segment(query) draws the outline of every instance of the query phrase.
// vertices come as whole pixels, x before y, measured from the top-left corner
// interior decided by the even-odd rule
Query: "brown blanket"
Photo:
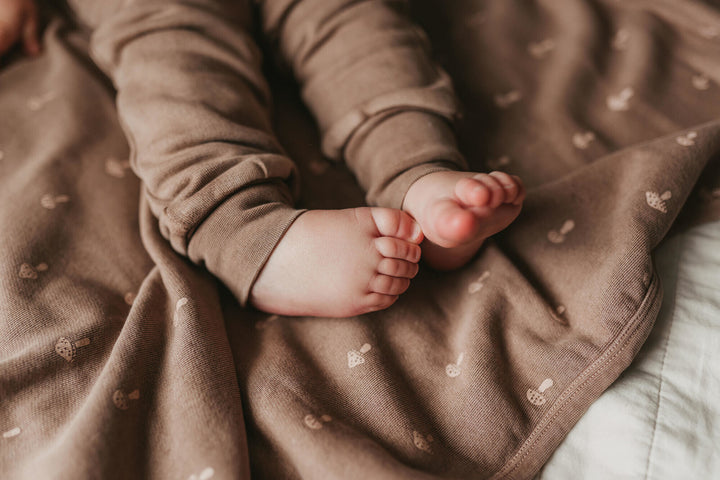
[[[3,478],[290,478],[338,479],[531,478],[590,404],[629,364],[650,331],[659,306],[660,289],[650,255],[677,218],[689,223],[720,215],[720,6],[715,2],[668,0],[622,1],[420,0],[412,3],[416,19],[430,35],[438,58],[451,74],[465,111],[459,130],[461,147],[473,168],[499,168],[521,176],[532,187],[520,219],[489,243],[465,269],[443,275],[424,268],[407,293],[387,311],[350,319],[283,318],[245,309],[214,277],[172,249],[127,162],[129,150],[118,122],[112,86],[87,55],[87,32],[55,11],[44,34],[44,55],[36,60],[13,59],[0,70],[0,470]],[[271,70],[277,134],[301,169],[303,208],[335,208],[361,205],[364,196],[344,166],[323,159],[315,123],[300,103],[293,81]]]

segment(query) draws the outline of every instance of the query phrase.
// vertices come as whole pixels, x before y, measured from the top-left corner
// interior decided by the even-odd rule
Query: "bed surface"
[[[10,478],[118,478],[403,479],[531,479],[559,447],[541,479],[620,477],[663,479],[685,472],[702,475],[719,468],[710,450],[717,441],[718,279],[717,222],[687,232],[687,225],[720,218],[720,12],[716,1],[425,0],[412,3],[412,14],[428,33],[435,53],[452,77],[465,112],[458,129],[461,147],[474,169],[498,168],[522,176],[530,189],[522,214],[511,227],[488,242],[466,268],[445,274],[423,268],[408,292],[390,310],[348,319],[278,317],[243,308],[208,272],[174,250],[160,232],[140,182],[129,167],[129,148],[117,118],[113,86],[88,57],[89,32],[55,11],[44,33],[42,57],[10,61],[0,72],[0,471]],[[322,158],[317,129],[292,81],[270,66],[277,135],[302,172],[304,208],[341,208],[362,204],[362,193],[346,168]],[[652,329],[661,305],[661,284],[656,263],[668,288],[661,323]],[[669,237],[653,264],[653,253],[674,225],[682,233]],[[621,377],[649,336],[650,340],[631,370]]]
[[[574,428],[536,478],[545,480],[578,478],[589,479],[644,479],[717,478],[720,473],[720,465],[717,453],[720,442],[720,406],[717,399],[720,394],[720,221],[694,228],[682,234],[671,237],[658,248],[655,259],[665,292],[663,304],[654,329],[633,363],[620,377],[590,408]]]

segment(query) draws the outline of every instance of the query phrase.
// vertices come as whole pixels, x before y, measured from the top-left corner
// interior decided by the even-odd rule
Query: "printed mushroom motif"
[[[559,244],[564,242],[567,234],[575,228],[575,222],[571,219],[565,221],[559,231],[551,230],[548,232],[547,237],[550,242],[555,244]]]
[[[20,434],[21,432],[21,428],[19,427],[15,427],[2,433],[3,438],[11,438],[16,436]]]
[[[544,393],[545,391],[554,385],[553,379],[547,378],[540,385],[537,390],[529,389],[527,390],[526,395],[528,399],[533,405],[540,406],[546,403],[547,399]]]
[[[490,275],[490,271],[485,271],[479,278],[472,282],[468,286],[468,293],[473,294],[479,292],[484,286],[485,282]]]
[[[29,98],[27,104],[28,108],[32,111],[38,111],[46,104],[56,98],[57,92],[51,91],[42,95],[36,96]]]
[[[311,414],[307,414],[304,418],[304,422],[307,427],[314,430],[322,429],[324,423],[330,422],[333,418],[328,415],[323,415],[318,419],[315,415]]]
[[[40,202],[41,206],[47,209],[54,209],[58,204],[65,203],[69,202],[69,195],[60,195],[54,196],[50,194],[46,194],[41,197]]]
[[[489,168],[493,170],[498,170],[503,168],[509,165],[511,162],[510,156],[504,155],[495,159],[490,159],[486,160],[486,163]]]
[[[657,210],[663,213],[667,213],[667,206],[666,201],[672,198],[672,194],[669,190],[660,195],[656,192],[648,191],[646,194],[646,201],[648,205],[652,208]]]
[[[500,108],[504,109],[521,100],[522,98],[522,93],[517,90],[513,90],[503,94],[498,94],[494,96],[494,100],[496,105]]]
[[[212,467],[208,467],[198,474],[191,474],[188,478],[188,480],[208,480],[213,477],[215,472],[213,468]]]
[[[364,354],[371,350],[371,346],[369,344],[365,343],[360,349],[359,351],[353,350],[348,351],[347,356],[348,363],[348,367],[352,369],[361,364],[365,363],[365,359],[363,355]]]
[[[591,143],[595,140],[596,136],[593,132],[589,131],[579,132],[574,134],[572,138],[573,145],[577,148],[583,150],[587,149]]]
[[[132,305],[133,304],[136,297],[136,294],[133,292],[127,292],[124,296],[123,298],[125,303],[128,305]]]
[[[330,167],[329,162],[319,159],[315,159],[310,162],[308,166],[311,173],[318,176],[324,174],[328,169]]]
[[[118,409],[125,410],[129,408],[130,404],[130,400],[135,400],[139,399],[140,395],[139,390],[135,390],[127,395],[123,390],[116,390],[113,394],[112,398],[113,402]]]
[[[707,90],[710,86],[710,81],[709,77],[703,74],[694,75],[691,80],[694,88],[701,91]]]
[[[629,100],[633,97],[635,93],[633,87],[626,87],[621,91],[617,94],[611,95],[607,98],[607,104],[608,108],[612,111],[625,111],[629,110]]]
[[[461,371],[461,364],[464,358],[464,352],[459,354],[457,361],[454,363],[447,364],[445,368],[446,375],[451,378],[454,378],[460,375]]]
[[[416,448],[427,453],[432,453],[432,449],[431,444],[434,440],[432,435],[425,436],[418,432],[414,430],[413,433],[413,442]]]
[[[690,131],[683,135],[676,137],[676,141],[679,145],[687,147],[694,145],[698,134],[694,131]]]
[[[619,29],[614,36],[611,43],[614,50],[625,50],[628,45],[629,40],[630,36],[629,32],[625,29]]]
[[[73,342],[68,339],[64,337],[60,337],[55,346],[55,352],[67,361],[71,362],[75,359],[76,353],[78,347],[82,347],[90,344],[90,338],[84,338],[75,342]]]
[[[180,318],[180,309],[188,303],[188,301],[187,297],[183,297],[176,301],[175,312],[173,319],[173,324],[177,326],[179,322]]]
[[[700,35],[707,39],[714,39],[719,36],[720,36],[720,28],[719,28],[715,26],[705,26],[699,29],[699,31]]]
[[[541,41],[528,44],[528,52],[535,58],[540,59],[544,57],[549,53],[555,48],[555,43],[553,39],[546,39]]]
[[[48,268],[47,264],[41,263],[34,267],[27,263],[23,263],[20,268],[18,274],[20,278],[27,279],[38,279],[38,272],[42,272],[47,270]]]
[[[563,317],[566,311],[566,307],[562,305],[558,305],[555,309],[550,308],[550,313],[553,318],[559,323],[567,325],[567,322]]]
[[[105,160],[105,170],[107,174],[116,178],[123,178],[125,175],[125,171],[130,168],[130,162],[126,160],[124,161],[120,161],[113,157],[111,157]]]

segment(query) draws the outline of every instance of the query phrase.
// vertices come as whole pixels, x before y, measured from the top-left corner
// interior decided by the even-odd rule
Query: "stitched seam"
[[[586,375],[591,375],[576,387],[566,389],[556,401],[551,408],[555,410],[551,417],[545,417],[539,423],[545,426],[532,432],[525,443],[511,459],[492,478],[506,478],[519,468],[524,460],[530,453],[544,433],[552,426],[555,419],[564,411],[563,407],[568,403],[589,383],[604,371],[605,366],[624,351],[628,345],[627,339],[643,324],[642,320],[652,308],[653,300],[657,297],[659,280],[654,273],[654,282],[643,303],[634,316],[634,321],[629,322],[625,328],[598,359],[577,377],[579,379]],[[618,350],[613,352],[613,349],[623,341],[625,342]],[[507,472],[503,473],[507,466],[514,464]],[[588,373],[594,370],[592,374]]]

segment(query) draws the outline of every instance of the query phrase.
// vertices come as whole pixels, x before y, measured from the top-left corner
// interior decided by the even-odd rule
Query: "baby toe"
[[[391,276],[381,274],[377,274],[371,279],[369,286],[369,291],[385,295],[399,295],[407,290],[410,284],[410,280],[406,278],[393,277]]]
[[[419,245],[393,237],[381,237],[374,240],[377,251],[384,257],[405,260],[409,262],[417,263],[419,261],[421,254],[421,250]]]
[[[371,213],[374,221],[379,233],[384,236],[389,237],[393,237],[418,244],[422,241],[423,236],[422,231],[420,226],[412,217],[402,210],[385,208],[372,208]]]
[[[518,192],[515,199],[511,202],[515,205],[521,205],[526,197],[526,190],[524,184],[520,178],[520,177],[512,175],[512,177],[516,184],[518,188]]]
[[[385,258],[380,261],[377,268],[378,273],[394,277],[409,278],[414,278],[418,272],[419,268],[419,264],[393,258]]]
[[[488,205],[493,193],[480,181],[470,177],[459,179],[455,186],[455,195],[457,198],[463,205],[476,207]]]
[[[487,205],[492,208],[496,208],[505,201],[505,192],[500,182],[494,177],[488,174],[480,173],[482,174],[475,174],[473,178],[482,183],[491,193],[490,199],[488,200]]]
[[[513,203],[517,197],[520,190],[518,183],[515,179],[506,173],[498,171],[495,171],[488,174],[497,180],[501,185],[503,189],[504,193],[504,203]]]

